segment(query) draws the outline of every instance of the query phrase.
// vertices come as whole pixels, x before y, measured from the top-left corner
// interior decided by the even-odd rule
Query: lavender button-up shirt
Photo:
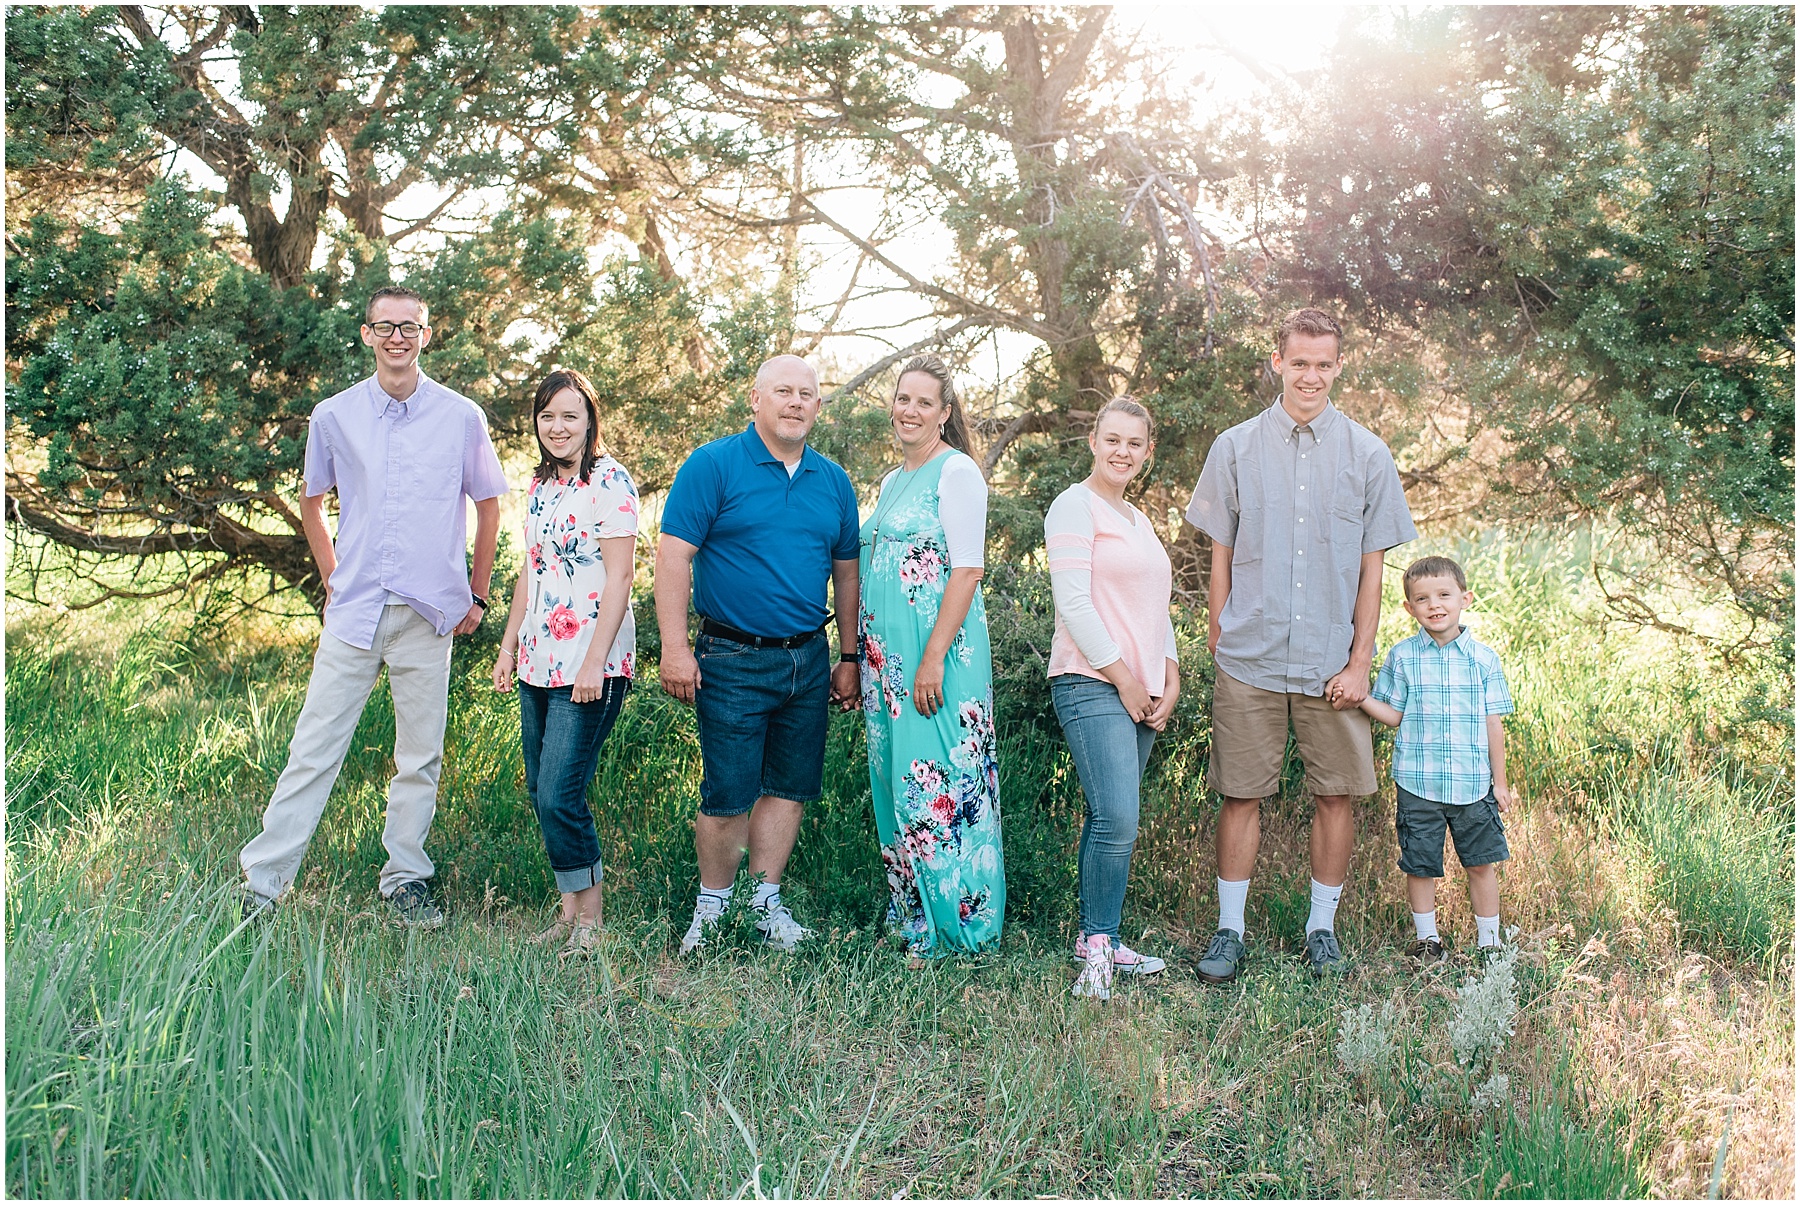
[[[1230,592],[1219,620],[1221,632],[1215,656],[1216,665],[1238,681],[1267,691],[1322,696],[1327,682],[1348,664],[1362,555],[1410,541],[1417,536],[1392,456],[1383,441],[1330,404],[1306,426],[1297,426],[1278,399],[1267,411],[1222,433],[1212,445],[1186,514],[1189,522],[1232,551]]]
[[[335,544],[337,564],[330,580],[333,596],[323,618],[326,631],[357,648],[370,649],[382,610],[391,594],[403,599],[445,635],[465,616],[471,603],[466,563],[465,496],[478,501],[504,494],[508,488],[479,406],[420,372],[415,392],[402,402],[389,397],[372,377],[317,404],[312,414],[305,457],[304,484],[308,497],[338,489],[339,523]]]

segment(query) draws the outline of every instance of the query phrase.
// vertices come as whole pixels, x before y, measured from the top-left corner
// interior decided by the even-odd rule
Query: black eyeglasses
[[[422,324],[408,321],[396,324],[392,322],[379,321],[369,324],[371,331],[379,337],[386,338],[398,332],[403,338],[410,339],[417,339],[425,328]]]

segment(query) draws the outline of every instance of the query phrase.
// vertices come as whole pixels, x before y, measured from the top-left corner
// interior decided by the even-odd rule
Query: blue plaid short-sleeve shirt
[[[1395,782],[1416,796],[1443,804],[1464,805],[1484,799],[1492,784],[1486,724],[1487,716],[1513,713],[1514,707],[1498,655],[1472,637],[1465,626],[1456,638],[1441,646],[1423,629],[1391,648],[1369,697],[1400,711],[1403,717],[1394,744],[1391,773]]]

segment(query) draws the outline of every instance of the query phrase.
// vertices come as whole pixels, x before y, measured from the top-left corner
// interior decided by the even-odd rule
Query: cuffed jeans
[[[245,846],[239,857],[251,890],[259,897],[272,900],[291,886],[342,765],[349,744],[383,665],[387,666],[396,722],[395,773],[390,781],[383,842],[389,856],[379,875],[379,891],[385,898],[404,882],[430,879],[435,869],[423,847],[433,819],[444,744],[452,635],[438,635],[433,625],[407,605],[386,605],[378,622],[371,650],[359,649],[325,631],[321,633],[307,695],[292,738],[289,758],[265,812],[262,832]]]
[[[1151,727],[1133,721],[1122,704],[1117,689],[1107,681],[1078,674],[1064,674],[1052,679],[1052,699],[1084,792],[1086,809],[1078,856],[1081,929],[1084,935],[1117,937],[1138,828],[1141,779],[1157,734]]]
[[[558,891],[571,894],[600,884],[603,874],[594,818],[587,802],[587,787],[594,774],[602,745],[613,726],[632,683],[627,677],[605,677],[600,698],[586,703],[571,702],[572,686],[546,688],[519,682],[522,746],[527,791],[539,823]]]

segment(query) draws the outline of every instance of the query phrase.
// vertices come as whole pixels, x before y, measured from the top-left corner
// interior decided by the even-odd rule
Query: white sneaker
[[[712,911],[696,905],[691,923],[679,947],[680,954],[685,955],[693,953],[703,945],[707,931],[717,927],[723,915],[723,910]]]
[[[756,909],[760,917],[755,926],[763,935],[763,945],[782,951],[791,951],[802,940],[813,935],[813,930],[800,926],[784,903],[778,903],[773,909]]]
[[[1081,973],[1071,990],[1071,995],[1105,1001],[1109,999],[1114,967],[1110,943],[1088,942],[1087,947],[1087,956]]]

